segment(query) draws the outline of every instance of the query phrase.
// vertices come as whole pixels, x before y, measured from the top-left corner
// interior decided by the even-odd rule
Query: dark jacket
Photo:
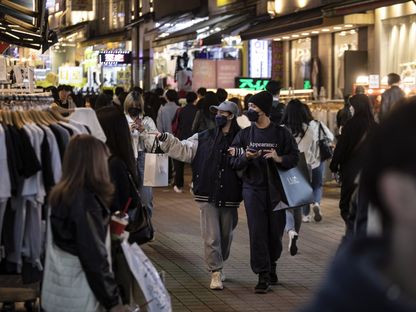
[[[192,162],[193,182],[193,190],[196,201],[205,201],[214,203],[218,207],[239,207],[242,197],[242,183],[231,166],[228,150],[234,138],[236,133],[231,133],[226,136],[217,128],[198,133],[198,148],[195,156]]]
[[[273,134],[273,142],[252,142],[254,134],[258,130],[255,124],[240,131],[233,141],[232,146],[237,148],[237,156],[232,158],[232,165],[234,169],[242,172],[243,187],[254,189],[268,189],[272,205],[276,205],[281,201],[283,192],[280,179],[278,173],[277,168],[288,169],[295,167],[299,159],[299,151],[296,143],[292,135],[286,127],[277,125],[271,122],[268,128]],[[270,147],[266,147],[265,143],[274,145],[278,155],[283,158],[283,162],[279,165],[270,159],[266,159],[262,156],[249,160],[245,157],[245,149],[250,146],[265,146],[265,149],[270,149]]]
[[[96,195],[86,189],[77,193],[69,205],[59,205],[51,208],[51,228],[53,233],[54,243],[63,250],[73,255],[78,256],[86,276],[89,286],[99,302],[108,310],[119,303],[119,291],[113,275],[110,270],[105,242],[110,214],[109,210],[104,206]]]
[[[382,95],[381,105],[380,110],[380,119],[382,119],[386,117],[386,116],[391,110],[394,106],[396,104],[402,99],[406,96],[405,95],[404,91],[397,86],[392,86],[391,88],[385,91]]]
[[[280,125],[282,121],[284,113],[285,113],[285,104],[282,103],[278,101],[273,101],[272,106],[270,113],[270,117],[271,121],[278,125]]]
[[[388,298],[389,290],[393,284],[387,277],[383,275],[381,269],[385,264],[386,259],[389,254],[386,242],[380,239],[366,239],[350,242],[343,246],[335,258],[324,283],[320,290],[310,305],[302,310],[302,312],[371,312],[375,311],[404,312],[416,311],[416,304],[406,303],[400,298]]]
[[[201,110],[198,110],[195,116],[194,121],[192,125],[192,133],[198,133],[204,131],[208,129],[214,129],[216,125],[215,126],[215,121],[213,116],[209,116],[209,117],[204,114],[203,110],[199,109]]]
[[[187,104],[179,113],[178,120],[179,118],[178,133],[178,138],[181,140],[186,139],[192,136],[193,132],[192,131],[192,125],[196,115],[197,111],[198,110],[196,106],[192,104]]]

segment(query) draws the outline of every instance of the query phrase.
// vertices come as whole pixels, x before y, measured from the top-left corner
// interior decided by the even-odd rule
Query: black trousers
[[[175,184],[178,188],[182,188],[184,185],[184,162],[179,161],[177,160],[173,160],[174,164],[175,175],[174,178],[174,186]]]
[[[284,210],[274,211],[269,198],[268,190],[256,190],[245,187],[243,190],[243,197],[246,211],[249,230],[250,242],[250,261],[253,272],[257,274],[265,272],[270,272],[272,268],[280,257],[282,250],[282,237],[284,233],[286,218]]]

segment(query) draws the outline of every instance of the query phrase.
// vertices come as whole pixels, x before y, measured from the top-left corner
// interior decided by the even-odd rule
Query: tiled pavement
[[[281,258],[278,263],[278,273],[281,284],[273,287],[273,291],[265,295],[253,294],[253,288],[258,280],[250,269],[249,256],[249,239],[245,211],[243,205],[239,208],[239,222],[235,234],[230,258],[225,265],[224,271],[227,278],[224,291],[211,291],[209,287],[210,277],[205,266],[203,256],[203,246],[200,234],[199,219],[199,209],[189,193],[189,188],[185,188],[185,193],[177,194],[170,188],[163,188],[155,189],[154,200],[155,207],[153,221],[157,231],[155,241],[143,247],[144,251],[150,258],[158,269],[165,272],[166,284],[171,296],[174,311],[295,311],[311,298],[312,293],[316,290],[328,266],[328,263],[335,252],[343,232],[343,227],[337,208],[339,189],[333,186],[325,187],[322,206],[324,218],[321,223],[311,223],[302,225],[299,242],[299,253],[294,258],[287,252],[287,236],[285,235],[284,244],[285,248]]]

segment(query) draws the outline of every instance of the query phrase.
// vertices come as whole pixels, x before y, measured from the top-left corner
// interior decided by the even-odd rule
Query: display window
[[[358,50],[358,30],[354,29],[340,32],[334,34],[334,92],[335,90],[334,99],[343,99],[345,84],[344,78],[345,76],[344,59],[344,55],[345,51],[354,51]]]
[[[300,39],[291,41],[291,67],[292,79],[291,84],[293,88],[298,90],[303,89],[311,89],[311,38],[304,38]]]

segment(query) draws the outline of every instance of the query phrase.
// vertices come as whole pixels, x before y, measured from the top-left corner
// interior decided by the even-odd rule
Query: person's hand
[[[248,149],[247,149],[245,154],[246,158],[250,160],[258,157],[259,156],[259,152],[257,151],[252,150]]]
[[[134,120],[134,124],[133,124],[135,127],[139,132],[143,132],[145,130],[144,126],[142,122],[142,119],[139,117],[138,117]]]
[[[112,312],[128,312],[130,311],[129,307],[121,304],[119,304],[113,307],[108,311]]]
[[[234,147],[229,147],[227,151],[229,155],[234,156],[232,157],[236,156],[236,148]]]
[[[265,153],[263,157],[267,159],[272,159],[277,163],[281,163],[282,161],[282,157],[280,157],[277,153],[275,149],[271,149],[269,150],[265,150]]]

